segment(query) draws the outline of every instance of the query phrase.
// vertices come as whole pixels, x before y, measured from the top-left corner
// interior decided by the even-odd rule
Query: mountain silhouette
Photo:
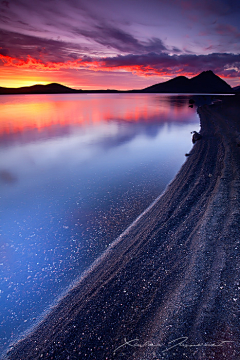
[[[142,90],[143,92],[158,93],[218,93],[233,93],[231,86],[226,83],[226,82],[216,75],[210,70],[209,71],[205,71],[194,77],[189,79],[184,76],[180,76],[165,82],[153,85]]]
[[[63,85],[56,83],[50,83],[52,84],[42,85],[36,85],[18,88],[8,88],[0,87],[0,94],[48,94],[67,93],[74,93],[78,92],[78,90],[72,89]]]
[[[117,93],[122,91],[108,89],[106,90],[83,90],[79,89],[79,90],[75,89],[56,83],[50,83],[52,84],[42,85],[36,85],[24,87],[16,88],[10,88],[0,87],[0,95],[13,94],[54,94],[73,93]]]
[[[10,88],[0,87],[0,95],[7,94],[44,94],[79,93],[149,93],[208,93],[221,94],[234,93],[234,89],[223,80],[212,72],[211,70],[200,73],[199,75],[198,75],[190,79],[184,76],[179,76],[168,81],[162,83],[156,84],[141,90],[130,90],[126,91],[112,90],[111,89],[105,90],[79,90],[73,89],[63,85],[57,83],[53,83],[46,85],[35,85],[26,87],[16,88]]]

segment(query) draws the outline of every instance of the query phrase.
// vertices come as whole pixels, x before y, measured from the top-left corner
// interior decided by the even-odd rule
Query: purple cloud
[[[204,55],[185,54],[179,55],[175,55],[148,53],[149,54],[119,56],[111,58],[106,58],[101,60],[104,67],[109,68],[127,68],[146,75],[166,74],[164,75],[177,75],[181,72],[188,74],[194,74],[211,69],[218,74],[227,77],[235,77],[240,75],[240,54],[219,53],[215,53]]]
[[[163,51],[167,51],[167,47],[163,43],[161,39],[157,38],[152,38],[147,41],[143,41],[141,42],[134,37],[134,36],[127,32],[115,27],[105,24],[95,26],[92,30],[76,29],[75,28],[75,32],[80,35],[89,38],[98,43],[106,47],[110,47],[125,53],[133,52],[138,54],[140,53],[155,52],[159,53]],[[179,49],[175,48],[175,51],[179,51]]]
[[[234,40],[239,41],[240,37],[240,31],[235,27],[231,25],[225,24],[217,24],[215,28],[217,33],[220,35],[225,36],[229,36]]]
[[[182,74],[189,76],[194,75],[202,71],[210,69],[219,75],[235,77],[239,76],[240,30],[239,16],[240,12],[240,3],[236,0],[147,0],[114,0],[90,0],[60,0],[59,2],[47,0],[37,0],[33,2],[29,0],[0,0],[0,65],[22,68],[26,69],[45,70],[65,69],[66,70],[87,69],[93,78],[97,71],[110,71],[121,74],[129,72],[143,76],[159,76],[170,77]]]
[[[67,47],[65,42],[32,36],[3,30],[0,30],[0,54],[9,56],[20,59],[26,59],[28,55],[36,59],[42,59],[46,62],[51,61],[63,62],[74,58],[79,58],[80,56],[79,52],[82,50],[80,46],[75,44],[70,44],[69,43]]]

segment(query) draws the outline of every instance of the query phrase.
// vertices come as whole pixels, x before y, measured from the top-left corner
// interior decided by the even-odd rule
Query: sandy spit
[[[117,360],[204,359],[231,360],[240,359],[240,162],[240,96],[233,96],[223,102],[199,108],[202,139],[195,144],[187,160],[164,194],[124,233],[113,244],[74,288],[67,293],[40,324],[26,337],[12,346],[6,355],[7,359],[65,359]]]

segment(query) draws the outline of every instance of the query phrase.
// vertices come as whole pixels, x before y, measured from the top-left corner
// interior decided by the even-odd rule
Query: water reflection
[[[189,121],[192,113],[188,111],[186,106],[190,97],[186,96],[170,96],[162,95],[156,96],[155,94],[145,95],[126,94],[96,95],[68,95],[69,99],[64,95],[23,95],[1,96],[0,101],[1,110],[0,135],[4,134],[19,133],[31,129],[36,129],[39,131],[48,131],[51,126],[51,132],[57,131],[64,126],[66,128],[73,125],[84,126],[88,124],[95,124],[103,122],[110,122],[117,119],[126,122],[142,122],[148,123],[157,122],[172,121]]]
[[[0,291],[1,301],[0,310],[2,315],[0,319],[2,348],[13,338],[31,325],[42,312],[66,286],[86,269],[96,257],[106,249],[109,245],[163,190],[176,173],[185,159],[184,154],[192,147],[190,131],[199,129],[198,120],[195,109],[188,108],[190,97],[184,96],[179,97],[151,94],[138,95],[134,94],[80,95],[34,95],[4,96],[0,97],[1,118],[0,123],[0,187],[2,222],[2,235],[0,241],[0,264],[1,276]]]

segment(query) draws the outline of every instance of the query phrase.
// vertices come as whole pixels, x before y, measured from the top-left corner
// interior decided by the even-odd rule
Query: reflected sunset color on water
[[[40,130],[55,125],[65,126],[70,125],[80,125],[94,124],[119,120],[125,122],[139,122],[143,121],[147,123],[169,121],[184,122],[191,121],[192,111],[187,108],[188,98],[182,95],[176,96],[158,95],[152,94],[148,95],[124,94],[98,95],[94,94],[82,95],[67,95],[22,95],[2,96],[0,99],[1,112],[0,129],[0,134],[23,132],[29,129],[36,129]]]
[[[189,96],[180,96],[148,94],[99,94],[83,95],[38,95],[0,96],[0,186],[1,208],[0,269],[0,346],[2,350],[23,331],[34,325],[42,314],[92,263],[151,203],[155,198],[161,194],[180,168],[192,146],[190,131],[199,130],[199,120],[195,108],[189,108]]]

